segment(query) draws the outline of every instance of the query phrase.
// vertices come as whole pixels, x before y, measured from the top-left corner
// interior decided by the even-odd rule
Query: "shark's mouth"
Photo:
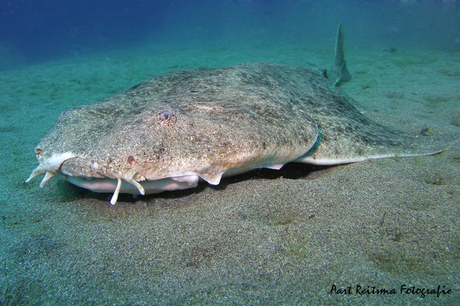
[[[140,195],[159,193],[165,191],[179,190],[193,188],[198,185],[199,176],[195,174],[186,174],[175,177],[163,178],[156,180],[147,180],[133,171],[116,175],[104,175],[97,171],[98,165],[89,163],[86,159],[77,157],[73,153],[67,152],[66,153],[54,154],[47,158],[44,158],[42,149],[37,149],[36,154],[40,164],[30,175],[26,181],[26,183],[35,177],[44,174],[45,175],[40,184],[40,187],[44,187],[47,181],[55,176],[60,177],[75,185],[95,192],[103,193],[114,192],[110,202],[113,206],[117,201],[119,193],[142,194]]]
[[[142,195],[159,193],[165,191],[182,190],[196,187],[198,185],[199,177],[198,175],[184,175],[186,176],[158,179],[160,180],[136,182],[141,186],[141,189],[127,181],[122,179],[100,178],[89,179],[84,177],[64,176],[67,181],[77,186],[99,193],[105,193],[114,192],[110,202],[113,206],[117,201],[119,193],[138,194]]]

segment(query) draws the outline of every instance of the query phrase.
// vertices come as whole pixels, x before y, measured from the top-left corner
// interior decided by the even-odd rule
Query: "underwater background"
[[[333,39],[330,34],[341,21],[349,32],[354,34],[348,36],[349,46],[364,45],[388,45],[455,50],[460,49],[459,1],[391,1],[357,1],[314,0],[294,1],[270,0],[232,0],[212,1],[208,0],[182,1],[139,0],[135,1],[82,0],[78,1],[24,1],[1,1],[0,6],[0,56],[0,68],[9,67],[59,59],[66,59],[118,52],[134,48],[151,48],[184,49],[209,45],[217,47],[236,45],[242,48],[263,44],[325,44]]]
[[[200,67],[218,68],[243,62],[264,61],[306,66],[308,62],[327,69],[331,66],[338,22],[344,25],[347,66],[354,78],[340,87],[355,100],[360,110],[373,121],[420,136],[460,135],[460,5],[459,1],[226,1],[87,1],[58,1],[4,0],[0,5],[0,305],[324,305],[347,304],[371,305],[392,304],[458,305],[460,294],[460,145],[434,156],[377,160],[328,168],[291,164],[279,171],[265,170],[225,179],[218,187],[201,184],[195,189],[138,197],[122,194],[114,207],[109,204],[111,194],[96,194],[55,178],[39,189],[39,178],[23,183],[37,164],[34,152],[36,144],[56,122],[63,111],[102,99],[158,75],[177,70]]]

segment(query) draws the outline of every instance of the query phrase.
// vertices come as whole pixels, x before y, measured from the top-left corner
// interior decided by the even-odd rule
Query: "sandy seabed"
[[[39,178],[25,185],[24,181],[37,165],[34,155],[34,147],[63,111],[101,99],[156,75],[175,70],[198,67],[221,67],[237,63],[262,60],[305,66],[306,60],[328,68],[332,53],[327,47],[300,46],[263,46],[240,50],[235,47],[203,47],[190,50],[133,50],[122,53],[49,63],[0,72],[1,193],[0,198],[0,304],[171,305],[270,305],[319,304],[404,305],[425,302],[431,305],[456,305],[460,299],[460,145],[436,156],[378,160],[328,168],[288,165],[281,171],[255,171],[241,176],[225,179],[217,188],[203,184],[195,189],[141,197],[121,195],[115,207],[108,204],[111,195],[92,193],[58,180],[50,180],[44,189],[38,188]],[[356,99],[359,108],[372,120],[415,134],[431,135],[460,134],[460,52],[379,48],[348,48],[347,61],[354,79],[341,88]]]

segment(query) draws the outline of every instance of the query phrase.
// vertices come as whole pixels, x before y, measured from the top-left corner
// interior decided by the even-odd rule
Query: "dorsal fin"
[[[352,77],[348,70],[346,66],[346,62],[344,57],[345,53],[344,44],[344,34],[342,29],[342,25],[343,24],[339,23],[337,31],[336,45],[335,50],[335,56],[333,64],[328,76],[330,83],[336,86],[340,86],[342,82],[350,81]]]

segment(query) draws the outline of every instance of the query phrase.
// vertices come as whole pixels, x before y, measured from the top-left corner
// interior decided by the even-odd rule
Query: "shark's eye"
[[[173,125],[176,121],[176,116],[170,112],[168,111],[163,111],[158,114],[159,118],[160,124],[164,126],[169,126]]]
[[[41,158],[43,155],[43,151],[41,149],[37,148],[35,151],[37,159]]]
[[[169,112],[165,111],[164,111],[160,113],[160,119],[163,120],[168,120],[170,116]]]
[[[128,162],[131,166],[135,166],[135,158],[132,156],[128,156]]]

